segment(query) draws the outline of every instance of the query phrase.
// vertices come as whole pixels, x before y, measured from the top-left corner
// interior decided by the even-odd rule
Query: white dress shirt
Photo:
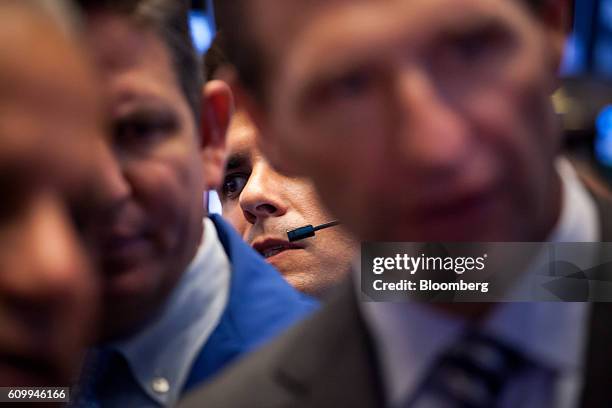
[[[486,334],[514,347],[538,366],[510,381],[501,398],[501,407],[537,408],[549,406],[557,408],[573,408],[578,404],[584,371],[584,360],[590,310],[588,303],[540,302],[500,303],[479,327]],[[400,406],[416,391],[438,357],[461,338],[468,326],[467,321],[431,308],[425,304],[380,302],[360,302],[361,311],[373,337],[383,377],[383,382],[387,399],[392,407]],[[599,217],[594,202],[580,181],[571,164],[566,159],[559,159],[557,169],[562,181],[562,204],[560,218],[548,241],[553,242],[591,242],[600,240]],[[360,273],[358,261],[355,270]]]

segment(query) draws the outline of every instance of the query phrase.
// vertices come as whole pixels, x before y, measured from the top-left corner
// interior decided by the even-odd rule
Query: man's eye
[[[467,36],[469,37],[462,38],[455,43],[455,49],[458,53],[463,59],[469,60],[477,58],[483,54],[487,49],[488,44],[486,39],[478,38],[475,36]]]
[[[503,30],[496,27],[486,27],[463,35],[457,36],[452,42],[452,47],[455,53],[461,58],[466,61],[472,62],[477,59],[502,53],[505,48],[510,41],[507,34]]]
[[[330,91],[333,96],[338,97],[355,98],[362,95],[368,91],[373,82],[373,76],[367,70],[362,70],[360,71],[350,72],[334,80],[330,85]]]
[[[141,115],[134,115],[134,117],[128,117],[117,121],[114,128],[114,133],[116,142],[121,145],[126,145],[134,147],[143,147],[168,135],[172,134],[177,129],[177,123],[173,118],[156,117],[147,114],[145,118]]]
[[[140,122],[127,122],[118,124],[115,129],[115,136],[119,142],[144,142],[148,140],[153,139],[159,136],[163,129],[158,126],[154,123]]]
[[[245,186],[248,181],[248,175],[240,173],[236,173],[232,174],[226,175],[223,183],[222,188],[221,194],[223,199],[237,199],[240,195]]]

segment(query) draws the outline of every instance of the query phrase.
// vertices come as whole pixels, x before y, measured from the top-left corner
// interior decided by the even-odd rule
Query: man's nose
[[[98,199],[106,208],[124,200],[131,195],[131,191],[130,185],[123,173],[122,167],[120,162],[116,155],[106,141],[101,140],[98,151],[98,165],[97,184],[99,185],[98,194]]]
[[[240,195],[239,200],[243,213],[248,222],[253,224],[260,220],[270,217],[276,217],[284,215],[287,211],[287,207],[281,195],[282,183],[277,181],[277,179],[267,164],[261,164],[254,167],[248,181]]]
[[[462,113],[445,98],[445,90],[439,89],[426,70],[415,68],[407,68],[401,72],[396,83],[399,128],[398,135],[394,149],[403,156],[403,160],[412,165],[435,172],[443,172],[454,171],[469,158],[472,142],[471,130],[468,122]]]
[[[50,313],[52,308],[73,297],[75,288],[85,281],[94,279],[90,266],[77,238],[72,224],[60,200],[50,193],[42,196],[27,211],[13,232],[10,245],[11,253],[4,253],[1,263],[0,283],[3,294],[18,304],[43,307]]]

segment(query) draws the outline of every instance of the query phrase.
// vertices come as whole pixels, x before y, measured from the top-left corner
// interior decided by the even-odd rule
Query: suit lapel
[[[384,406],[380,381],[377,371],[372,344],[358,309],[357,301],[352,281],[338,289],[337,297],[330,301],[323,312],[318,314],[298,331],[294,333],[295,337],[290,349],[282,355],[274,379],[293,394],[295,401],[291,406],[306,406],[329,407],[349,406],[355,408]]]

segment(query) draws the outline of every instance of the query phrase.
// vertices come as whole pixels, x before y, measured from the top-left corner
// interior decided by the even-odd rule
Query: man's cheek
[[[191,196],[188,192],[190,188],[195,188],[184,168],[168,161],[151,161],[140,165],[138,172],[132,179],[135,185],[134,198],[145,212],[146,222],[155,228],[158,244],[163,248],[171,248],[176,246],[179,237],[170,226],[179,226],[183,224],[180,220],[181,216],[187,218],[189,213],[187,205],[191,200]]]
[[[228,219],[232,226],[237,230],[240,235],[246,238],[246,232],[248,225],[248,223],[237,200],[232,202],[228,202],[223,204],[223,216]]]
[[[506,156],[519,145],[524,143],[526,128],[525,130],[520,97],[512,91],[501,88],[484,91],[470,97],[462,108],[463,114],[472,127],[473,137],[478,138],[478,142],[488,146],[496,155]]]

